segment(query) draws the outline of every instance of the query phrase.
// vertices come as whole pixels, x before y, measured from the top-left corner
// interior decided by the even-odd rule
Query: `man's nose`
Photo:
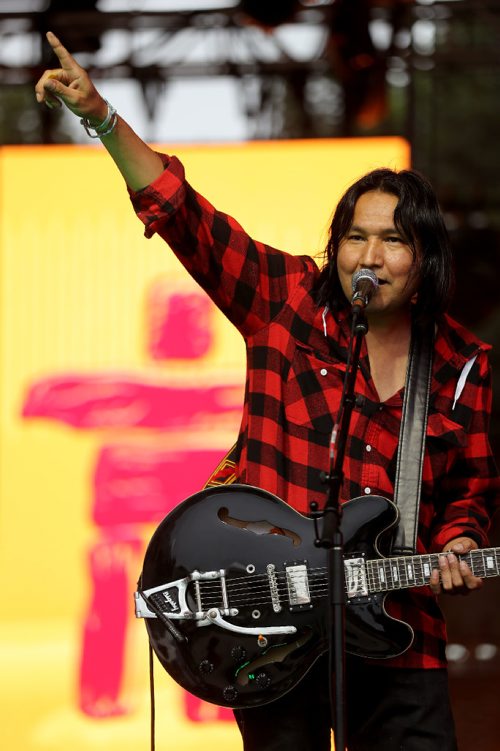
[[[372,266],[380,266],[383,262],[383,241],[379,238],[368,238],[364,247],[361,261],[363,266],[371,267]]]

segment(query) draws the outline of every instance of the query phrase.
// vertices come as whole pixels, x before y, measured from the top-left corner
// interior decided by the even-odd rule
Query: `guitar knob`
[[[244,647],[237,645],[231,649],[231,657],[232,657],[234,661],[239,662],[245,659],[247,653]]]
[[[214,664],[207,660],[203,660],[199,665],[199,669],[200,673],[204,674],[208,674],[212,672],[214,669]]]
[[[271,679],[269,675],[264,672],[260,672],[255,678],[255,683],[258,687],[263,689],[268,688],[271,683]]]
[[[238,692],[235,686],[231,685],[227,686],[223,689],[223,696],[225,701],[229,703],[233,702],[237,697],[238,696]]]

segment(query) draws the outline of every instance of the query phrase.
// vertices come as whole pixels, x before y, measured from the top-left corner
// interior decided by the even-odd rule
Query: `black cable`
[[[155,751],[155,706],[154,683],[154,658],[153,651],[150,641],[149,644],[149,666],[150,688],[150,747],[151,751]]]

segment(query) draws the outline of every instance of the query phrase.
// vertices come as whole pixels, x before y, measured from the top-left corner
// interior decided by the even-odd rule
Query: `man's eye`
[[[392,243],[403,243],[403,239],[401,237],[397,236],[388,236],[386,239],[387,242]]]

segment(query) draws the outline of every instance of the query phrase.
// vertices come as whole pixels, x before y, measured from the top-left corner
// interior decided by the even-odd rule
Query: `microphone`
[[[363,267],[352,275],[352,287],[353,295],[351,299],[351,306],[353,310],[366,308],[371,298],[378,288],[378,280],[375,273],[371,270]]]

